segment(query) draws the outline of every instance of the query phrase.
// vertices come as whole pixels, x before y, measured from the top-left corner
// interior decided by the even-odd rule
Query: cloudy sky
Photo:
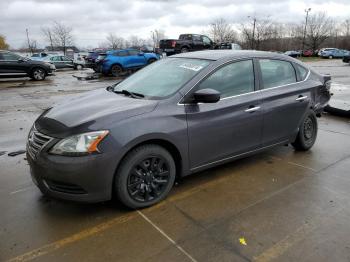
[[[325,11],[331,16],[336,19],[342,20],[350,18],[350,0],[236,0],[143,0],[31,0],[0,0],[0,34],[5,35],[9,44],[15,48],[23,46],[25,42],[25,28],[29,29],[30,37],[38,41],[40,46],[46,45],[41,32],[41,27],[50,25],[54,19],[72,27],[76,45],[82,47],[95,46],[104,41],[108,33],[112,32],[126,38],[133,34],[143,38],[149,38],[151,30],[158,29],[163,29],[167,37],[175,38],[181,33],[203,32],[211,21],[218,18],[223,18],[232,23],[239,23],[247,21],[249,15],[255,15],[259,17],[270,16],[274,21],[283,22],[301,22],[305,17],[304,8],[312,7],[312,12]]]

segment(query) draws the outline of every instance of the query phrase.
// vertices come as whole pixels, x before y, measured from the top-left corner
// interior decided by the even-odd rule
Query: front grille
[[[45,181],[47,185],[51,190],[64,193],[73,194],[85,194],[87,193],[83,188],[79,186],[74,184],[70,184],[46,179]]]
[[[27,150],[30,156],[34,159],[36,158],[38,153],[54,138],[45,135],[41,133],[33,126],[29,134],[27,142]]]

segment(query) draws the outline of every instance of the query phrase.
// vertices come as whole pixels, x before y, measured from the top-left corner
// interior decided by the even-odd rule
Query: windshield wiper
[[[113,90],[113,92],[119,94],[123,94],[130,97],[135,98],[144,98],[144,95],[139,93],[133,92],[131,92],[127,90],[123,89],[124,90]]]

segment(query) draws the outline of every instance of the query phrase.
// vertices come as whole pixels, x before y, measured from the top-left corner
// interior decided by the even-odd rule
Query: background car
[[[324,49],[319,52],[319,56],[323,58],[331,58],[329,59],[336,58],[342,58],[347,55],[349,55],[349,51],[335,48],[327,48],[329,49]]]
[[[82,60],[74,60],[65,56],[61,55],[55,55],[51,56],[48,56],[43,60],[51,63],[54,64],[57,69],[69,68],[76,69],[82,69],[84,66],[84,61]]]
[[[114,76],[119,76],[127,70],[136,70],[156,61],[160,58],[156,53],[147,53],[141,52],[135,49],[125,49],[123,50],[119,50],[109,51],[105,54],[100,55],[97,61],[97,71],[102,73],[106,75],[112,74]]]
[[[221,43],[218,45],[218,49],[225,49],[238,50],[242,50],[242,48],[239,44],[235,43],[224,42],[226,43]]]
[[[291,57],[295,57],[293,58],[297,57],[300,57],[301,55],[301,51],[289,50],[291,51],[287,51],[283,54],[290,56]]]
[[[19,77],[28,76],[34,80],[44,80],[46,76],[51,75],[55,69],[56,69],[54,65],[47,62],[31,60],[29,58],[25,58],[12,52],[8,51],[0,51],[0,77]]]
[[[32,60],[41,61],[52,55],[59,55],[59,53],[55,52],[41,52],[39,53],[35,53],[29,58]]]
[[[302,56],[305,57],[310,57],[314,55],[314,54],[313,50],[305,50],[302,52]]]

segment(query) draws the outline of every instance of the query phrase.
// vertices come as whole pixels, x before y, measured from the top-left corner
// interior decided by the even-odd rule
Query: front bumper
[[[113,180],[116,166],[112,156],[110,157],[106,154],[99,154],[77,157],[71,157],[51,155],[46,152],[40,152],[34,159],[31,155],[27,153],[27,159],[30,166],[31,175],[33,181],[43,193],[52,197],[62,199],[90,203],[110,200],[112,196]]]

